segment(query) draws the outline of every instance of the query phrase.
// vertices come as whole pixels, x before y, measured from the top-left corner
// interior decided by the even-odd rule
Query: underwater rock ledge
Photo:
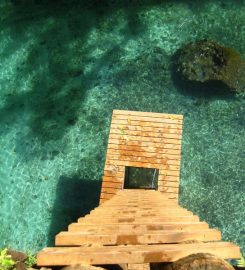
[[[222,46],[215,42],[206,39],[187,44],[177,51],[176,56],[176,64],[175,62],[176,70],[176,74],[181,77],[181,79],[187,82],[193,82],[202,84],[207,83],[214,82],[220,82],[224,84],[231,90],[239,92],[245,92],[245,61],[241,59],[240,55],[232,48]]]

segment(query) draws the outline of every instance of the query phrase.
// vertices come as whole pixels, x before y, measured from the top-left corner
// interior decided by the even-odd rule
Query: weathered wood
[[[118,246],[72,247],[46,248],[37,254],[37,262],[38,266],[53,265],[91,264],[93,265],[104,264],[133,263],[168,262],[172,262],[196,252],[205,253],[212,251],[213,254],[222,258],[240,258],[240,251],[238,247],[231,243],[225,242],[210,242],[206,243],[184,244],[169,244],[147,245],[134,245]]]

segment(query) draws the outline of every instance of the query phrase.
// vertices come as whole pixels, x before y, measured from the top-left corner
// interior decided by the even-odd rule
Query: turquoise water
[[[208,38],[235,49],[245,59],[245,1],[184,1],[28,1],[1,1],[0,6],[0,188],[0,245],[35,252],[47,245],[52,245],[56,233],[67,228],[68,224],[94,207],[98,202],[111,114],[113,109],[136,110],[184,114],[184,120],[180,202],[209,223],[221,229],[224,240],[234,241],[245,249],[245,181],[244,177],[245,141],[244,94],[206,95],[199,88],[194,92],[188,92],[175,84],[171,75],[172,56],[183,44],[202,38]]]

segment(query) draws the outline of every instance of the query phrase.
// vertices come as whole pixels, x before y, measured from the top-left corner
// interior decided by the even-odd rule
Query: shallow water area
[[[245,253],[245,181],[244,177],[245,121],[244,115],[245,95],[233,92],[222,95],[208,95],[200,90],[188,91],[175,83],[171,71],[173,54],[184,44],[199,39],[207,38],[234,49],[245,59],[245,1],[177,1],[76,1],[14,0],[0,2],[0,191],[0,215],[2,222],[0,229],[0,247],[8,246],[17,249],[35,252],[45,246],[53,244],[55,234],[66,229],[67,225],[93,208],[98,202],[111,115],[113,109],[132,110],[184,114],[182,152],[180,203],[198,215],[212,226],[220,228],[224,240],[232,241],[240,245]]]

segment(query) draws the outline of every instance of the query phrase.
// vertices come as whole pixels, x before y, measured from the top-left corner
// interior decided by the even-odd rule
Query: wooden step
[[[147,245],[137,245],[115,246],[89,247],[70,247],[46,248],[37,254],[37,265],[41,266],[58,265],[91,264],[91,265],[108,264],[135,263],[166,262],[172,262],[189,255],[197,252],[202,253],[210,253],[225,259],[232,258],[236,259],[240,258],[240,248],[232,243],[226,242],[210,242],[206,243],[182,244],[169,244]]]
[[[78,246],[86,244],[116,245],[124,245],[128,244],[132,245],[145,244],[175,243],[180,243],[184,241],[196,240],[201,241],[217,241],[221,240],[221,234],[218,230],[214,229],[208,229],[210,230],[196,231],[191,232],[179,231],[164,231],[158,234],[136,234],[131,231],[125,233],[113,234],[85,234],[78,232],[62,232],[57,235],[55,242],[56,246]]]
[[[119,213],[117,214],[126,213],[132,214],[137,213],[149,213],[147,214],[154,213],[160,213],[158,214],[164,213],[175,212],[175,211],[179,213],[179,212],[188,213],[186,212],[192,213],[192,212],[184,208],[178,207],[174,208],[165,207],[161,208],[150,208],[144,209],[132,208],[134,209],[128,208],[116,209],[112,208],[110,209],[110,213]],[[96,208],[90,212],[90,214],[95,213],[108,213],[108,208],[104,207],[100,207],[102,208]]]
[[[112,210],[109,212],[108,213],[108,209],[103,210],[105,209],[95,210],[91,211],[90,214],[86,215],[87,217],[88,215],[92,217],[95,216],[103,216],[105,217],[114,216],[116,215],[121,217],[132,216],[152,216],[171,215],[181,215],[179,214],[186,215],[192,215],[194,214],[190,211],[183,209],[178,209],[180,208],[174,209],[169,209],[169,208],[165,210],[138,210],[140,211],[132,210]]]
[[[113,115],[117,116],[118,115],[126,115],[127,117],[136,116],[138,117],[141,116],[145,117],[147,115],[149,117],[157,118],[161,118],[164,117],[164,118],[173,120],[174,119],[182,120],[183,119],[183,115],[177,114],[161,114],[153,112],[145,112],[137,111],[119,110],[113,110]]]
[[[89,217],[79,218],[77,222],[82,223],[93,224],[91,223],[98,224],[114,224],[119,223],[117,224],[126,223],[153,223],[151,224],[162,222],[182,222],[199,221],[199,217],[194,215],[190,216],[183,216],[179,215],[181,216],[168,216],[162,217],[164,216],[159,217],[139,218],[134,217],[124,218],[117,218],[119,217],[111,218],[113,217],[108,218],[94,217]]]
[[[143,224],[138,223],[132,224],[116,224],[118,225],[112,224],[101,224],[103,225],[96,224],[92,224],[74,223],[70,224],[68,228],[69,231],[88,231],[107,232],[105,233],[112,232],[133,231],[138,233],[143,232],[141,233],[151,232],[155,230],[197,230],[208,229],[209,225],[205,222],[180,222],[182,223],[176,222],[160,222],[162,223],[158,223],[152,224],[153,223]]]

